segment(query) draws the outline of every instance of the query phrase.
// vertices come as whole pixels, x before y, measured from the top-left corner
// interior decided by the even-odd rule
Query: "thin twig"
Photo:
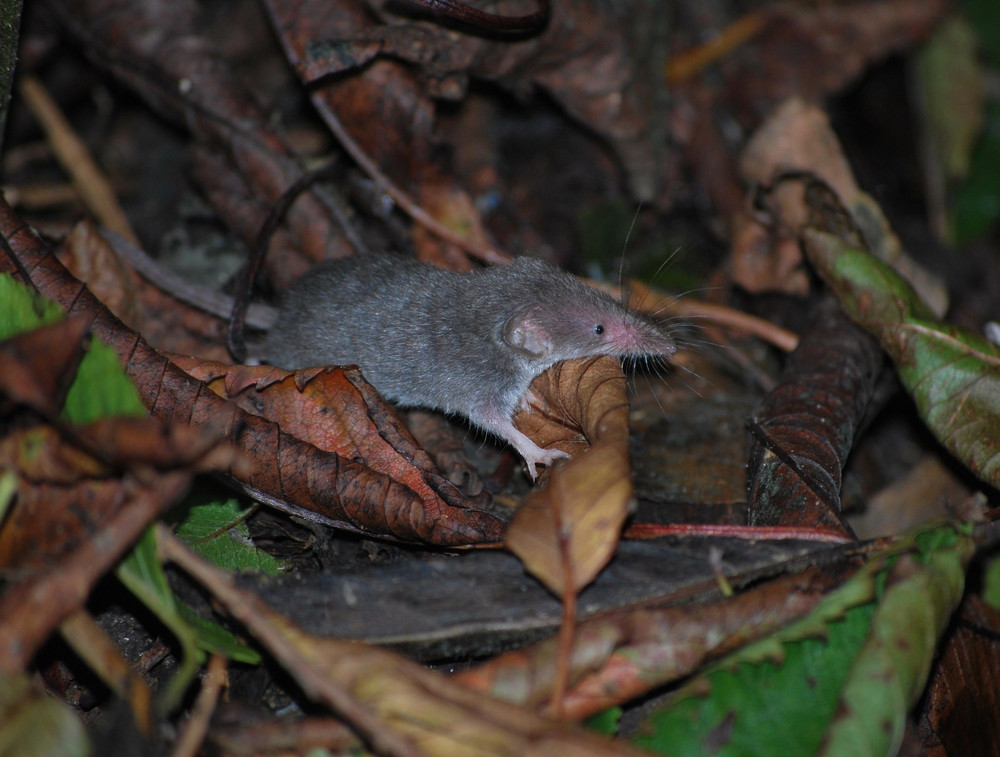
[[[462,236],[435,219],[412,198],[389,179],[367,155],[348,133],[330,106],[321,109],[327,126],[359,167],[414,220],[445,241],[455,245],[469,254],[486,262],[498,264],[510,263],[512,259],[509,254],[495,248],[479,244]]]
[[[95,161],[86,145],[73,129],[55,102],[41,83],[36,77],[28,75],[21,80],[19,89],[25,101],[45,132],[50,145],[60,163],[70,176],[75,189],[84,203],[102,225],[135,244],[139,244],[139,240],[122,208],[110,183]]]

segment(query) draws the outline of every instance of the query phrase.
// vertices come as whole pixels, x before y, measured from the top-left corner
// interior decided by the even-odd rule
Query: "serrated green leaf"
[[[767,639],[759,641],[734,654],[684,688],[672,702],[649,719],[647,734],[635,740],[639,746],[675,757],[713,755],[740,755],[765,757],[780,754],[784,757],[814,754],[834,713],[840,690],[850,671],[850,663],[865,640],[873,610],[874,585],[871,570],[861,572],[825,599],[807,617]]]
[[[67,707],[35,686],[27,675],[0,676],[0,754],[21,757],[84,757],[92,752],[84,727],[78,717]]]
[[[177,535],[187,542],[192,549],[209,562],[228,570],[261,572],[275,576],[284,570],[282,563],[256,547],[249,538],[249,532],[243,520],[253,506],[242,506],[236,498],[181,507],[172,514]]]
[[[938,439],[976,474],[993,486],[1000,486],[1000,348],[976,334],[937,322],[926,305],[909,285],[890,267],[863,250],[851,248],[835,235],[808,228],[804,233],[805,245],[810,260],[836,294],[852,319],[876,337],[893,361],[903,383],[913,398],[921,416]]]
[[[892,753],[833,748],[833,739],[860,739],[867,734],[857,720],[846,720],[841,713],[870,710],[878,722],[902,722],[925,680],[936,640],[961,595],[965,565],[974,549],[967,529],[944,526],[926,529],[873,557],[856,575],[822,601],[808,616],[766,639],[737,652],[684,686],[669,703],[650,715],[635,742],[649,750],[678,757],[683,755],[800,756],[816,754],[825,745],[835,755]],[[882,590],[891,569],[899,564],[903,555],[910,575]],[[884,673],[890,669],[901,685],[890,691],[872,672]]]

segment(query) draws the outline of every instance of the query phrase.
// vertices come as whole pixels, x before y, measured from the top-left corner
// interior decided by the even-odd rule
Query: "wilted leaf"
[[[921,415],[938,439],[977,475],[994,486],[1000,485],[1000,348],[977,335],[935,320],[932,311],[896,272],[864,250],[854,248],[832,234],[808,228],[804,234],[808,256],[854,320],[875,336],[892,359],[904,384],[913,397]]]
[[[888,585],[875,610],[868,638],[857,657],[843,686],[837,708],[837,715],[826,734],[821,754],[834,756],[848,754],[896,754],[902,742],[907,714],[923,690],[938,641],[963,593],[965,567],[974,549],[971,539],[950,528],[918,535],[919,546],[914,556],[903,555],[888,574]]]
[[[946,757],[950,754],[971,754],[985,753],[991,745],[1000,743],[1000,721],[993,715],[1000,711],[1000,690],[996,685],[995,673],[1000,665],[1000,613],[972,594],[967,592],[946,633],[946,640],[935,660],[928,685],[918,707],[918,726],[927,757]]]
[[[578,591],[591,582],[607,563],[614,551],[631,502],[631,487],[627,460],[607,447],[598,447],[577,461],[577,468],[571,465],[554,473],[545,488],[531,493],[517,511],[506,538],[506,545],[521,558],[528,570],[557,595]]]
[[[118,317],[131,328],[143,331],[143,327],[148,321],[148,314],[145,307],[140,308],[139,291],[145,287],[138,286],[137,278],[125,262],[116,254],[91,221],[83,220],[73,226],[65,240],[60,256],[63,262],[76,278],[87,283],[89,289]]]
[[[0,313],[0,318],[7,316],[0,345],[0,394],[4,405],[12,403],[28,406],[43,414],[54,416],[62,405],[90,341],[86,323],[83,319],[72,319],[49,325],[39,325],[40,318],[18,316],[4,308]],[[0,302],[24,304],[32,300],[9,275],[0,275]],[[32,325],[19,327],[25,320],[30,321]],[[18,296],[18,287],[24,296]]]
[[[614,705],[628,703],[658,687],[687,676],[711,659],[784,627],[810,610],[834,580],[814,570],[803,575],[785,576],[743,591],[735,596],[714,601],[665,607],[645,607],[603,614],[578,624],[571,657],[571,685],[562,702],[564,714],[572,719],[588,716]],[[522,706],[537,707],[548,701],[552,694],[553,671],[556,667],[557,639],[549,639],[524,649],[514,651],[457,674],[457,679],[470,687]]]
[[[754,439],[747,470],[748,520],[751,525],[774,525],[825,528],[849,537],[853,533],[842,516],[840,494],[843,470],[857,430],[866,414],[884,359],[874,339],[850,322],[833,299],[818,307],[798,346],[788,360],[780,383],[771,391],[753,420]]]

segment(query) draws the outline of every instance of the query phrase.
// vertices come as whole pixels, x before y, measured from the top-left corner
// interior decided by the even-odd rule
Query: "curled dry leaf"
[[[907,256],[876,202],[858,187],[828,118],[822,109],[794,97],[780,106],[756,132],[741,157],[741,172],[750,185],[768,186],[781,174],[795,171],[813,174],[831,186],[864,234],[866,241],[879,257],[897,268],[923,295],[939,314],[946,310],[948,298],[945,286]],[[810,211],[802,199],[802,193],[794,182],[768,192],[767,208],[780,219],[782,229],[775,235],[748,216],[738,219],[734,254],[734,278],[751,292],[773,288],[776,282],[783,282],[784,290],[800,295],[809,291],[798,242],[798,231],[807,225]],[[766,255],[771,264],[764,265],[761,255]]]
[[[628,456],[628,404],[625,378],[619,359],[605,356],[559,363],[535,379],[531,385],[528,398],[529,412],[523,410],[515,415],[515,425],[542,447],[556,447],[576,457],[598,443],[619,447]]]
[[[753,421],[754,440],[747,469],[748,495],[748,519],[751,525],[826,528],[849,537],[854,534],[841,515],[840,493],[843,469],[857,430],[868,408],[884,360],[875,340],[851,323],[833,299],[828,301],[817,310],[796,351],[790,356],[780,383],[771,391]]]
[[[420,496],[428,512],[440,511],[442,498],[459,503],[462,494],[438,472],[425,451],[420,447],[392,409],[365,380],[357,368],[315,368],[292,372],[268,366],[234,366],[176,356],[172,360],[192,376],[203,381],[216,393],[235,402],[243,409],[277,423],[285,432],[318,448],[361,463],[399,482]],[[387,508],[395,507],[387,498],[382,504]]]
[[[146,277],[123,250],[137,249],[123,239],[119,243],[107,236],[88,219],[75,224],[59,251],[59,257],[75,277],[86,283],[88,287],[115,315],[159,349],[178,353],[198,355],[204,358],[224,359],[228,357],[221,338],[223,327],[219,319],[196,307],[191,306],[167,293],[171,288],[192,287],[191,282],[163,267],[156,279]],[[163,289],[151,282],[163,283]]]
[[[808,612],[837,578],[813,568],[806,573],[782,577],[754,587],[738,595],[713,602],[671,607],[650,607],[609,613],[585,620],[577,628],[571,658],[571,686],[563,699],[564,715],[572,720],[582,719],[645,694],[652,689],[684,677],[710,660],[782,627]],[[518,705],[536,707],[550,700],[559,642],[554,638],[503,655],[455,676],[466,686]]]
[[[933,745],[925,752],[932,757],[943,757],[948,754],[974,754],[983,749],[983,744],[1000,744],[1000,720],[993,716],[1000,711],[1000,692],[990,671],[996,671],[998,664],[998,639],[1000,635],[1000,611],[970,592],[963,600],[932,671],[930,683],[919,710],[918,729],[925,745]],[[954,695],[959,691],[966,693],[961,698]]]
[[[523,560],[528,570],[559,596],[576,591],[591,582],[612,556],[633,498],[629,464],[628,408],[625,378],[618,360],[608,356],[560,363],[532,382],[531,413],[522,411],[515,418],[518,427],[542,446],[553,446],[575,453],[576,458],[552,472],[548,485],[531,493],[517,512],[507,532],[506,545]],[[587,439],[591,449],[582,451]]]
[[[145,318],[140,321],[146,311],[139,303],[140,294],[145,288],[136,275],[131,272],[126,262],[115,253],[90,220],[83,220],[73,226],[66,238],[60,251],[60,258],[75,277],[87,283],[88,287],[115,315],[131,328],[144,332]]]

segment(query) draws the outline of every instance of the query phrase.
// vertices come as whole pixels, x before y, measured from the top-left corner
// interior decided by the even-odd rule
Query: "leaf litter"
[[[873,343],[814,295],[813,265],[855,322],[880,340],[930,429],[959,461],[995,487],[993,346],[943,321],[945,287],[906,254],[876,201],[861,193],[822,110],[802,104],[841,91],[890,51],[914,49],[945,13],[944,5],[893,0],[862,7],[768,8],[732,22],[736,33],[690,58],[681,77],[666,54],[701,35],[693,21],[598,3],[553,4],[546,28],[513,41],[472,34],[380,4],[267,3],[267,14],[283,51],[270,45],[260,14],[234,3],[239,24],[208,8],[148,2],[112,13],[100,2],[52,9],[67,35],[93,50],[95,70],[112,75],[165,120],[181,126],[192,174],[215,222],[249,248],[282,192],[307,174],[300,159],[333,137],[367,177],[341,159],[330,168],[335,182],[310,187],[290,208],[271,241],[265,276],[280,291],[314,260],[362,245],[401,246],[431,260],[467,267],[461,248],[492,261],[533,246],[563,252],[576,244],[565,220],[618,185],[653,205],[640,213],[636,247],[681,196],[681,166],[710,205],[733,253],[714,267],[724,291],[791,295],[815,320],[776,310],[781,345],[799,349],[785,364],[742,333],[737,318],[720,319],[712,333],[743,360],[721,367],[697,355],[682,355],[672,374],[629,389],[613,360],[563,365],[540,379],[518,424],[529,435],[574,455],[529,495],[506,463],[484,480],[497,497],[467,495],[444,474],[354,368],[289,373],[220,363],[222,324],[147,286],[111,257],[94,229],[78,225],[64,246],[78,280],[50,255],[46,238],[64,236],[57,224],[36,235],[22,220],[29,208],[0,205],[0,229],[7,243],[2,266],[54,301],[70,318],[4,342],[2,453],[18,489],[0,526],[0,544],[7,544],[0,615],[7,681],[29,669],[55,629],[79,645],[95,638],[81,606],[106,591],[96,581],[109,568],[166,626],[177,671],[145,686],[129,683],[114,655],[90,659],[148,734],[151,721],[196,724],[175,707],[202,665],[204,651],[252,664],[265,654],[302,687],[295,703],[318,702],[349,723],[371,748],[386,754],[636,753],[632,747],[535,714],[575,720],[625,706],[620,728],[665,753],[762,749],[895,751],[909,710],[928,678],[933,650],[956,604],[974,542],[965,526],[944,526],[886,543],[841,546],[723,539],[710,529],[750,522],[822,528],[850,538],[852,463],[885,399]],[[206,470],[284,513],[284,532],[342,575],[334,584],[344,607],[377,601],[351,589],[362,585],[344,545],[357,544],[376,569],[403,560],[396,599],[367,608],[372,625],[335,639],[302,632],[323,610],[322,590],[276,613],[182,549],[163,529],[147,531]],[[682,370],[707,402],[734,395],[756,411],[758,455],[737,421],[722,464],[682,472],[694,479],[748,468],[749,495],[709,510],[702,501],[645,499],[657,474],[644,473],[641,502],[631,481],[635,460],[657,462],[658,444],[636,456],[629,426],[687,395],[676,387]],[[498,655],[451,678],[357,641],[419,594],[407,589],[406,570],[445,592],[447,566],[492,564],[486,554],[422,555],[420,550],[502,543],[530,570],[486,602],[511,616],[485,623],[453,611],[447,623],[473,640],[456,659]],[[676,687],[694,676],[669,702],[697,702],[704,730],[670,730],[668,710],[639,716],[629,702]],[[161,561],[182,564],[225,611],[209,622],[176,597]],[[748,211],[752,189],[796,172],[836,188],[835,198],[769,194],[767,208]],[[457,638],[432,631],[409,634],[409,648],[454,662]],[[834,649],[840,662],[804,674],[821,680],[823,706],[807,706],[801,664]],[[678,578],[636,595],[638,552]],[[226,532],[242,515],[224,502],[206,505],[203,533]],[[265,102],[283,90],[300,100],[287,111],[299,130],[279,128]],[[517,612],[537,581],[553,593],[540,622]],[[621,545],[622,532],[648,537],[675,520],[683,512],[689,535]],[[544,88],[563,111],[518,123],[513,111],[538,107],[535,88]],[[784,740],[796,706],[811,712],[797,749]],[[604,138],[607,150],[550,124],[571,119]],[[761,695],[779,657],[789,695]],[[278,606],[282,579],[243,578]],[[240,44],[255,44],[256,79],[241,78]],[[726,119],[754,137],[741,162]],[[755,682],[741,692],[720,681],[735,666]],[[496,588],[473,568],[470,595]],[[535,8],[512,0],[500,12],[514,17]],[[360,743],[338,730],[334,748],[353,749]],[[924,734],[946,732],[926,710]],[[532,637],[560,626],[561,634],[529,646]],[[258,746],[285,725],[273,717]],[[564,165],[587,166],[583,184]],[[241,540],[259,533],[252,513]],[[66,744],[85,740],[65,724]],[[501,123],[516,152],[496,138]],[[350,215],[362,231],[339,230]],[[136,215],[135,188],[122,192]],[[454,162],[440,160],[451,139]],[[320,118],[302,115],[308,99]]]

